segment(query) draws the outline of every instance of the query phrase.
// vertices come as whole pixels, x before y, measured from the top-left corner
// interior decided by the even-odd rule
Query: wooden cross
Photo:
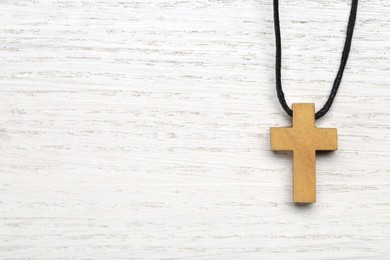
[[[289,128],[271,128],[271,149],[276,150],[293,151],[293,195],[294,203],[312,203],[316,202],[316,151],[326,151],[337,150],[337,128],[316,128],[315,123],[314,104],[293,104],[293,127]]]

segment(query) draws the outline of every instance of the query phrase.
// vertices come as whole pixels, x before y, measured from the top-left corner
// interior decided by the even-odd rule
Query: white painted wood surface
[[[254,0],[221,1],[203,0],[195,1],[161,0],[119,1],[115,0],[85,1],[4,1],[0,4],[0,259],[360,259],[390,259],[390,253],[390,22],[390,3],[386,0],[361,1],[351,55],[339,93],[330,113],[316,123],[321,127],[338,127],[339,151],[317,156],[317,204],[304,207],[292,205],[292,163],[290,154],[270,152],[269,127],[290,125],[290,121],[277,102],[274,87],[274,41],[272,17],[272,1]],[[315,102],[318,108],[325,102],[338,66],[349,12],[349,0],[285,0],[280,2],[284,54],[283,81],[288,102]]]

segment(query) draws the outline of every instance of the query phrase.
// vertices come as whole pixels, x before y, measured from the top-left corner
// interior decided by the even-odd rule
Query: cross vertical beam
[[[293,197],[295,203],[312,203],[316,202],[316,151],[325,150],[337,150],[337,129],[333,128],[323,128],[319,129],[315,127],[315,114],[314,104],[293,104],[293,127],[287,128],[271,128],[271,149],[276,150],[293,151],[293,182],[294,188]]]

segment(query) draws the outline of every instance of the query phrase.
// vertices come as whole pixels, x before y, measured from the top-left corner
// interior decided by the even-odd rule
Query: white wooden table
[[[126,1],[113,0],[57,1],[42,0],[28,1],[5,0],[0,3],[0,259],[390,259],[390,2],[386,0],[360,1],[353,46],[340,90],[332,110],[316,124],[320,127],[337,127],[339,132],[339,151],[319,155],[317,161],[317,203],[309,206],[295,206],[292,202],[292,162],[290,154],[270,152],[269,127],[288,126],[291,122],[277,101],[274,85],[274,39],[271,0],[200,1],[154,0]],[[350,0],[284,0],[280,2],[283,43],[283,82],[288,102],[314,102],[319,108],[326,100],[339,64],[350,6]]]

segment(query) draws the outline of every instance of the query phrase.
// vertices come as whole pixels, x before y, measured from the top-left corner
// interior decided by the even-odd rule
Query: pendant
[[[328,151],[337,150],[337,128],[316,128],[315,123],[315,109],[314,104],[299,104],[293,104],[293,126],[288,128],[271,128],[271,149],[275,151],[293,151],[293,197],[294,203],[316,203],[316,151]]]

